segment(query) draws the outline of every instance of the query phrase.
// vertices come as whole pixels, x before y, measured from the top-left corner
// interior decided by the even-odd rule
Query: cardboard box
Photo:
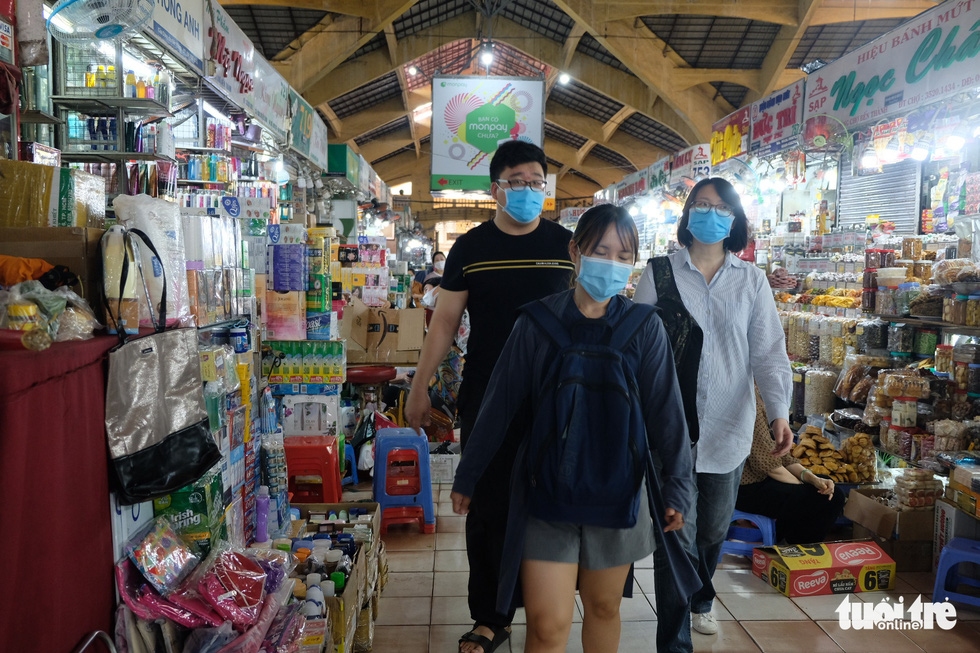
[[[301,395],[291,395],[282,397],[283,411],[283,433],[285,437],[294,436],[320,435],[337,436],[340,401],[339,395],[328,396],[314,395],[307,396]]]
[[[950,471],[950,480],[957,483],[964,488],[976,493],[980,491],[980,466],[972,465],[957,465]]]
[[[980,516],[980,502],[978,502],[979,496],[970,490],[963,487],[954,481],[950,481],[947,486],[945,492],[945,497],[968,514]]]
[[[341,325],[341,337],[347,341],[347,361],[351,364],[379,363],[392,364],[417,364],[424,339],[425,319],[423,309],[395,309],[371,308],[355,297],[345,309]]]
[[[941,499],[936,502],[935,511],[935,524],[933,546],[932,565],[931,570],[935,572],[941,551],[953,537],[964,537],[970,539],[980,539],[980,520],[962,510],[955,504],[945,499]],[[960,568],[960,573],[974,578],[978,578],[977,566],[971,563],[961,563]],[[971,571],[965,568],[972,567]]]
[[[792,597],[893,590],[895,585],[896,563],[873,541],[852,541],[790,546],[758,547],[753,551],[753,574],[760,577],[786,596]]]
[[[885,539],[897,539],[907,541],[932,541],[934,526],[934,510],[897,511],[878,502],[873,497],[888,494],[888,490],[870,489],[856,489],[851,491],[844,509],[844,516],[872,531],[878,536]]]
[[[873,531],[859,524],[854,523],[852,535],[855,540],[872,540],[895,561],[897,572],[925,572],[930,571],[930,561],[932,557],[933,544],[932,540],[899,540],[882,538]]]
[[[82,288],[74,288],[87,300],[99,319],[103,322],[101,259],[100,240],[104,232],[100,229],[76,227],[56,227],[6,228],[0,227],[0,254],[11,256],[42,259],[53,265],[64,265],[79,277]]]

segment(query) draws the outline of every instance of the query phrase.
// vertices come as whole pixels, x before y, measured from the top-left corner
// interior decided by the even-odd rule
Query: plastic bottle
[[[113,89],[117,88],[117,80],[116,71],[114,66],[110,65],[107,70],[107,87]]]
[[[84,76],[84,86],[87,88],[92,88],[96,87],[97,81],[97,77],[96,66],[93,64],[88,64],[86,72]]]
[[[107,88],[107,76],[105,66],[101,65],[97,68],[97,86],[101,88]]]
[[[303,614],[311,618],[319,618],[324,616],[324,596],[322,590],[319,585],[321,581],[321,575],[316,573],[307,575],[306,582],[307,586],[306,601],[303,607]]]
[[[268,542],[269,499],[269,488],[264,485],[260,486],[256,500],[256,542]]]
[[[143,77],[139,77],[139,78],[136,84],[136,90],[137,94],[136,97],[141,98],[146,98],[146,84]]]
[[[125,79],[125,97],[129,98],[133,98],[137,97],[136,82],[136,78],[133,70],[128,70]]]
[[[155,99],[156,93],[156,89],[159,84],[160,80],[159,71],[156,71],[153,80],[152,84],[147,84],[146,93],[147,98]]]
[[[334,580],[326,579],[321,581],[319,585],[324,597],[332,597],[336,595],[336,590]]]

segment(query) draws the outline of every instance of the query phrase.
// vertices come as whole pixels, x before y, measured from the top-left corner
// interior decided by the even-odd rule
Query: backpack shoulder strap
[[[624,350],[644,327],[647,323],[658,311],[655,307],[642,304],[632,304],[624,315],[615,326],[607,346],[618,351]]]
[[[554,343],[560,350],[569,347],[573,344],[567,329],[558,316],[539,299],[522,307],[521,312],[525,313],[538,327],[546,337]]]
[[[652,267],[658,300],[667,299],[682,302],[679,291],[677,288],[672,266],[669,257],[663,256],[649,259],[649,263]]]

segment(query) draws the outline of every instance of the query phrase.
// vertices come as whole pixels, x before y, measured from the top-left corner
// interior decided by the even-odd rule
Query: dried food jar
[[[980,326],[980,295],[969,295],[968,297],[966,313],[966,320],[965,324],[972,327],[976,327]]]
[[[954,365],[953,378],[959,390],[966,391],[968,387],[969,377],[969,363],[957,362]]]
[[[877,298],[877,288],[867,288],[862,290],[862,304],[861,309],[863,313],[874,313],[876,308]]]
[[[901,354],[911,354],[914,349],[915,328],[911,325],[903,323],[892,323],[888,329],[887,347],[889,352]]]
[[[881,252],[881,258],[882,264],[878,267],[887,268],[894,267],[897,261],[896,250],[892,250],[882,249]]]
[[[923,242],[921,238],[917,236],[907,236],[903,238],[902,245],[902,259],[920,260],[922,258]]]
[[[914,353],[919,356],[931,357],[935,355],[939,336],[937,330],[921,328],[916,331],[914,343]]]
[[[980,344],[966,343],[962,343],[956,345],[953,349],[953,362],[976,363],[980,363]]]
[[[867,350],[868,352],[885,350],[887,346],[888,334],[888,323],[875,319],[868,322],[865,327]]]
[[[935,371],[938,373],[951,374],[953,367],[953,345],[937,344],[935,352]]]
[[[804,367],[798,367],[793,372],[793,420],[801,423],[805,421],[805,415],[804,411],[805,403],[805,378],[808,370]]]
[[[866,268],[863,272],[863,289],[876,289],[878,286],[878,272],[877,268]]]
[[[953,299],[952,308],[949,321],[954,324],[961,325],[966,325],[967,309],[967,304],[970,296],[965,295],[955,295]]]
[[[891,417],[882,417],[879,426],[879,444],[884,448],[887,441],[888,436],[888,432],[891,427]]]
[[[819,360],[820,354],[820,338],[821,326],[824,320],[818,316],[810,319],[808,326],[808,345],[806,355],[809,361],[815,362]]]
[[[835,403],[835,397],[833,390],[836,384],[838,375],[828,371],[811,369],[807,373],[805,380],[804,409],[804,414],[807,418],[812,415],[821,415],[833,411]]]
[[[876,299],[876,304],[875,313],[882,315],[891,316],[898,315],[896,296],[898,292],[898,286],[879,286]]]
[[[927,284],[931,279],[932,275],[932,262],[928,261],[916,261],[914,265],[913,272],[914,277]]]
[[[942,318],[944,322],[952,323],[954,300],[955,302],[955,295],[949,294],[944,296],[943,301]]]
[[[963,421],[969,418],[972,408],[967,392],[964,390],[957,390],[951,410],[951,418],[956,421]]]
[[[970,394],[975,394],[980,396],[980,364],[968,364],[967,387],[967,392]]]
[[[910,280],[914,275],[914,261],[902,258],[895,261],[895,266],[900,268],[904,268],[906,280]]]
[[[872,268],[876,269],[882,267],[882,250],[878,249],[867,249],[865,252],[865,268]]]

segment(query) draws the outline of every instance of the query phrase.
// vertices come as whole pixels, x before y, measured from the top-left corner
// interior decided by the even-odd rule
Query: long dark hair
[[[583,255],[589,255],[601,241],[610,225],[615,225],[619,237],[624,245],[632,249],[635,263],[639,248],[639,239],[637,230],[634,220],[624,208],[609,204],[603,204],[590,209],[581,216],[576,227],[572,240]]]
[[[747,217],[744,211],[739,194],[727,180],[717,177],[713,177],[699,182],[693,187],[684,205],[682,215],[678,225],[677,238],[680,243],[686,247],[690,247],[695,240],[688,227],[690,213],[694,202],[700,190],[710,184],[718,194],[722,201],[732,207],[734,218],[730,234],[723,242],[724,249],[731,252],[740,252],[747,246],[749,238],[749,229]]]

